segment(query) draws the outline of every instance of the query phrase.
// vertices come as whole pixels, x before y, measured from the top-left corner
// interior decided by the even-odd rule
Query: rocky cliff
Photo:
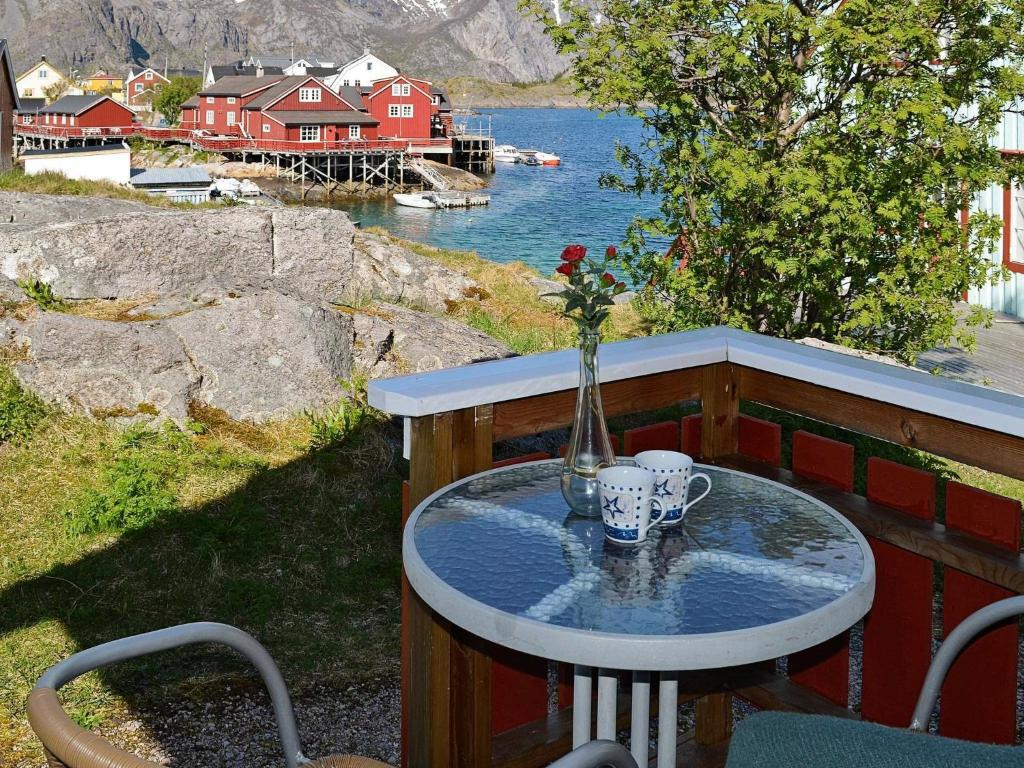
[[[45,54],[59,66],[85,69],[98,65],[124,68],[130,63],[163,69],[166,59],[172,67],[201,67],[205,57],[214,63],[231,61],[250,53],[287,54],[293,47],[298,55],[312,52],[335,56],[340,62],[356,57],[367,46],[398,68],[433,78],[470,75],[501,81],[534,81],[551,79],[566,70],[566,61],[557,55],[537,24],[520,16],[516,0],[225,0],[0,0],[0,28],[9,39],[19,71]]]
[[[453,305],[473,300],[475,285],[463,275],[355,227],[344,213],[327,209],[239,208],[220,210],[159,210],[128,202],[0,193],[0,326],[0,344],[15,361],[15,373],[26,386],[52,402],[99,417],[171,419],[183,423],[193,402],[222,409],[236,419],[267,420],[326,405],[343,395],[339,381],[359,370],[379,376],[459,364],[509,354],[502,344],[443,315]],[[29,302],[17,284],[54,295],[63,305],[48,301]]]

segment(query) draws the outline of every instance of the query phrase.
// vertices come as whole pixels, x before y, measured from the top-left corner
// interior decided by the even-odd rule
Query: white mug
[[[605,535],[608,540],[621,545],[635,545],[646,540],[648,531],[664,518],[666,507],[653,494],[655,475],[637,467],[619,465],[598,470],[597,477]],[[652,519],[652,505],[658,506],[658,516]]]
[[[666,511],[661,523],[665,525],[673,525],[681,522],[688,509],[706,497],[711,489],[711,479],[706,473],[693,473],[694,460],[689,456],[678,452],[662,450],[643,451],[635,456],[636,465],[654,474],[655,480],[653,494],[663,505]],[[706,482],[707,488],[700,496],[691,501],[687,501],[691,480],[701,478]]]

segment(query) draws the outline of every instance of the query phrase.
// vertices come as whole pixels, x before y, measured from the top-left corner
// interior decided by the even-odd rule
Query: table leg
[[[660,674],[659,691],[659,714],[657,754],[657,768],[674,768],[676,759],[677,725],[678,693],[678,678],[676,674],[670,672]]]
[[[592,685],[591,676],[592,670],[588,667],[580,665],[574,666],[573,723],[573,750],[590,741]]]
[[[614,741],[616,736],[616,718],[617,678],[613,671],[603,669],[599,671],[598,684],[597,725],[597,738]]]
[[[649,748],[650,696],[650,673],[639,671],[633,673],[632,693],[631,730],[631,754],[639,766],[646,766],[648,762]]]

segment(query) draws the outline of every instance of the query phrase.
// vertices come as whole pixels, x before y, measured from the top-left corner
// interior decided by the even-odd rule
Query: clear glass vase
[[[599,332],[580,332],[580,380],[574,421],[562,469],[561,486],[564,498],[575,513],[588,516],[600,516],[601,511],[596,477],[598,470],[615,464],[615,458],[603,411],[599,383],[598,360]]]

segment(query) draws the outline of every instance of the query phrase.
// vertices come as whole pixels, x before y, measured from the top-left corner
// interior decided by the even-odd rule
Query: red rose
[[[586,249],[584,246],[577,244],[571,244],[564,249],[561,255],[561,259],[566,262],[573,263],[581,261],[586,256]]]
[[[560,273],[568,277],[572,275],[574,271],[575,267],[574,263],[567,262],[562,264],[556,268],[556,272]]]
[[[614,293],[619,294],[626,291],[627,285],[623,282],[617,282],[614,288]]]
[[[611,274],[606,272],[602,275],[601,279],[601,283],[603,287],[610,287],[615,285],[616,281],[615,277]]]
[[[617,254],[617,248],[613,245],[609,245],[606,250],[606,256],[608,259],[612,259],[616,258]]]

